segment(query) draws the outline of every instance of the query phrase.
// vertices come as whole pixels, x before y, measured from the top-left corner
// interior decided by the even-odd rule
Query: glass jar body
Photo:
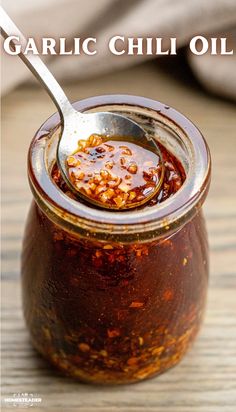
[[[46,214],[33,202],[28,219],[24,239],[22,261],[22,274],[24,315],[35,347],[48,360],[67,374],[87,382],[104,383],[123,383],[134,382],[161,373],[178,363],[194,339],[201,323],[206,299],[208,272],[208,255],[207,238],[201,209],[186,223],[172,234],[142,243],[138,242],[127,243],[96,240],[73,234],[52,222]]]
[[[181,114],[159,102],[136,96],[98,96],[77,102],[73,105],[80,112],[110,111],[127,116],[139,123],[151,137],[163,144],[181,163],[186,174],[186,179],[180,190],[162,203],[129,212],[117,212],[98,210],[72,199],[60,190],[51,177],[51,173],[56,157],[57,144],[60,137],[59,116],[55,114],[43,124],[32,141],[29,152],[28,175],[34,198],[29,215],[24,238],[22,258],[22,281],[24,314],[34,345],[42,355],[66,374],[87,382],[102,383],[126,383],[138,381],[163,372],[178,363],[194,339],[201,323],[206,299],[208,272],[208,259],[207,238],[201,208],[209,187],[210,177],[210,157],[206,142],[197,128]]]

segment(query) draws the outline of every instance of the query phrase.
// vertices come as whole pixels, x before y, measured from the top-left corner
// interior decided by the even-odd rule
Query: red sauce
[[[161,160],[159,154],[151,151],[131,141],[127,141],[119,137],[111,139],[107,137],[98,135],[91,135],[88,140],[80,140],[78,143],[78,148],[75,153],[67,158],[67,164],[70,179],[76,189],[86,195],[89,199],[94,201],[103,207],[121,209],[139,206],[152,197],[157,193],[162,181],[163,175],[163,169]]]
[[[201,323],[206,294],[208,270],[206,234],[201,212],[172,235],[142,243],[138,241],[131,243],[101,241],[88,237],[77,236],[58,226],[33,202],[25,234],[22,267],[25,318],[29,328],[34,346],[54,365],[66,374],[85,381],[99,383],[125,383],[137,381],[163,372],[178,363],[194,339]],[[149,207],[162,202],[177,192],[185,180],[185,173],[180,163],[167,149],[160,145],[165,171],[161,188],[157,196],[148,202]],[[61,190],[69,196],[74,198],[60,175],[57,165],[53,165],[52,178]]]
[[[121,202],[120,207],[127,207],[128,202],[137,202],[137,206],[145,200],[145,190],[155,187],[157,179],[161,179],[161,167],[160,160],[157,155],[136,145],[133,147],[131,143],[126,143],[115,141],[110,141],[98,145],[98,150],[89,148],[85,154],[82,150],[69,158],[70,167],[69,168],[69,173],[74,184],[78,182],[79,187],[84,189],[88,196],[96,200],[100,196],[104,197],[104,202],[108,207],[111,202],[115,202],[118,196],[121,198]],[[151,206],[162,202],[177,192],[182,185],[185,179],[185,172],[180,162],[164,146],[159,143],[159,147],[161,152],[164,170],[164,176],[157,195],[145,203],[145,205]],[[59,169],[55,163],[52,172],[52,178],[62,191],[72,198],[76,199],[76,197],[70,190],[62,178]],[[112,188],[115,195],[111,198],[104,196],[109,187],[109,183],[114,181],[119,178],[120,184]],[[114,158],[114,169],[110,179],[102,177],[103,173],[108,173],[111,171],[104,166]],[[138,168],[136,173],[129,172],[130,164]],[[122,185],[126,186],[129,184],[127,192],[122,190]],[[130,200],[129,195],[134,193],[134,197]],[[82,178],[76,180],[75,175]],[[88,166],[83,165],[87,160]],[[94,191],[90,187],[94,184]],[[122,158],[125,162],[122,167]],[[129,196],[125,199],[120,196]],[[130,152],[126,156],[124,152]],[[110,152],[114,157],[110,158]],[[100,149],[105,151],[100,153]],[[134,159],[129,160],[130,156]],[[137,172],[141,169],[141,173]]]

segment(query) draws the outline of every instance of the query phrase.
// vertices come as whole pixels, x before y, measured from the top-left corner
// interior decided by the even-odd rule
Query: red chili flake
[[[166,301],[171,301],[173,299],[174,295],[174,294],[173,290],[169,289],[166,289],[163,294],[163,299]]]
[[[109,329],[107,330],[107,334],[109,338],[114,338],[120,336],[120,329],[116,328],[117,329]]]
[[[135,365],[138,363],[138,358],[136,357],[132,357],[127,360],[127,364],[130,366]]]
[[[90,346],[88,344],[84,343],[80,343],[78,346],[81,351],[84,352],[88,352],[90,350]]]
[[[143,302],[135,301],[133,302],[128,306],[131,308],[139,308],[144,306],[144,303]]]
[[[129,283],[130,282],[126,279],[124,279],[120,281],[120,286],[127,286]]]
[[[123,255],[121,255],[117,257],[117,261],[122,262],[126,261],[125,260],[125,256]]]
[[[100,256],[101,258],[102,254],[101,250],[96,250],[95,255],[98,259]]]

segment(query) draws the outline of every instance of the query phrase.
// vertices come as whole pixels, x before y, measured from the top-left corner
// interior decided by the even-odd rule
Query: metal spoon
[[[22,51],[27,42],[23,35],[1,6],[0,8],[0,15],[2,34],[4,38],[15,35],[19,37],[19,42],[13,39],[10,44],[13,51],[16,43],[21,45],[21,51],[18,55],[44,87],[54,102],[60,114],[62,129],[62,133],[59,141],[57,153],[57,163],[64,179],[69,187],[79,197],[83,197],[89,202],[105,208],[105,205],[94,200],[79,191],[72,183],[69,177],[67,163],[67,159],[77,148],[79,139],[88,139],[90,135],[95,134],[103,135],[111,137],[114,136],[121,136],[127,141],[135,138],[135,142],[158,154],[160,160],[162,159],[160,151],[154,140],[146,134],[144,130],[135,122],[121,115],[108,112],[102,112],[87,114],[83,114],[75,110],[62,89],[54,77],[38,55],[29,54],[25,55]],[[160,178],[157,184],[156,188],[151,197],[152,197],[159,191],[162,182]],[[129,207],[137,207],[137,204],[133,203]]]

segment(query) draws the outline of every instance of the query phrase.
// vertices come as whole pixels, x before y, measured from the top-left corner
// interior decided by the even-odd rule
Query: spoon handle
[[[30,53],[26,54],[22,53],[22,47],[24,47],[27,42],[24,36],[1,6],[0,7],[0,20],[1,34],[5,39],[12,35],[19,37],[19,41],[17,40],[11,40],[10,45],[13,50],[16,44],[21,45],[21,50],[18,55],[27,66],[34,75],[40,82],[46,90],[54,102],[60,114],[61,120],[64,124],[64,116],[74,111],[72,106],[64,92],[61,87],[47,67],[38,55],[34,55]]]

